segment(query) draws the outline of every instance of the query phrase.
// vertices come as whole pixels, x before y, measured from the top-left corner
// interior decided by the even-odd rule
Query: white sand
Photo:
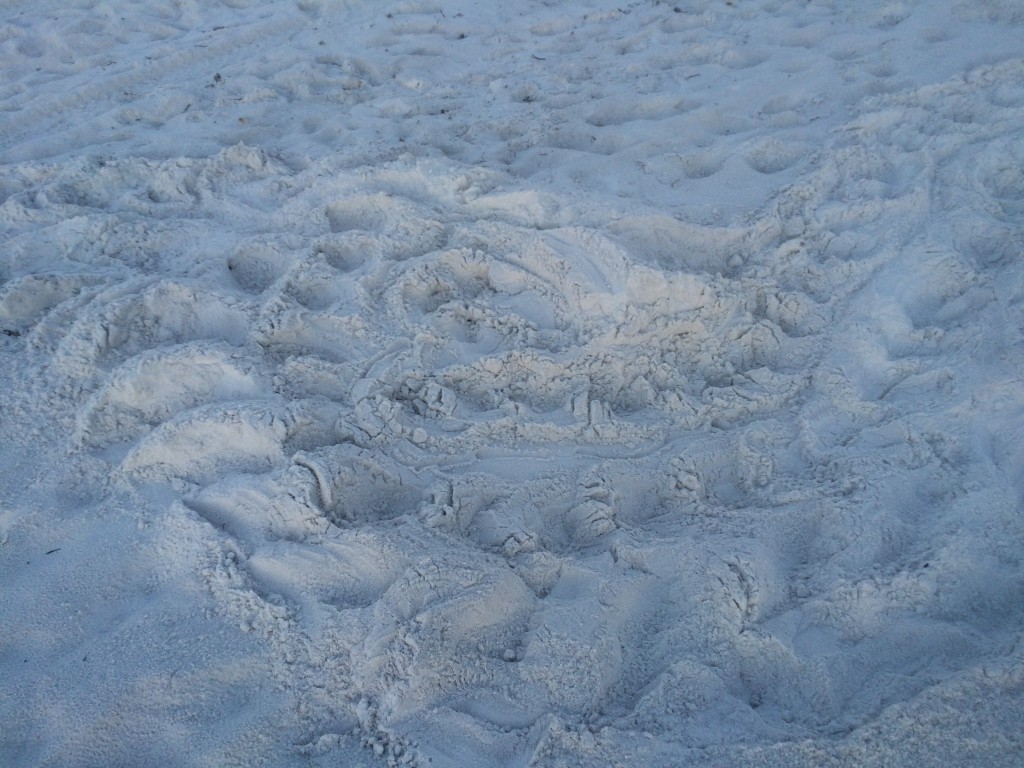
[[[153,0],[9,0],[0,11],[0,758],[3,766],[952,766],[1024,766],[1024,8],[1017,0],[574,2]]]

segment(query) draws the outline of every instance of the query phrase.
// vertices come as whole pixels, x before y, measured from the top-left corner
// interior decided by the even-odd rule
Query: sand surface
[[[494,767],[1017,766],[1024,760],[1024,8],[1017,0],[830,2],[826,0],[484,1],[10,0],[0,10],[0,758],[2,766],[376,766]]]

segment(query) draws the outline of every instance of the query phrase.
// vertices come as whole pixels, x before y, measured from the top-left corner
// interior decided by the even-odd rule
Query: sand
[[[15,766],[732,766],[1021,766],[1024,761],[1024,12],[1016,2],[665,2],[283,1],[35,2],[5,3],[0,25],[0,764]]]

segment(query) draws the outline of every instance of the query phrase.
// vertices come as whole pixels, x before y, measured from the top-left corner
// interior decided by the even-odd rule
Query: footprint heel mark
[[[342,233],[350,231],[361,231],[374,233],[382,231],[389,222],[389,209],[395,208],[393,198],[382,193],[374,195],[355,196],[334,202],[326,206],[325,211],[331,233]]]
[[[767,175],[775,174],[788,169],[800,160],[808,155],[807,148],[799,143],[782,141],[773,138],[759,141],[746,151],[745,158],[749,166],[759,173]]]
[[[362,526],[397,517],[416,514],[423,502],[423,492],[417,479],[410,471],[374,451],[367,450],[348,443],[323,447],[317,450],[297,453],[292,460],[312,474],[324,514],[332,523],[341,527]]]
[[[365,243],[361,239],[346,232],[323,235],[319,238],[314,245],[315,252],[321,254],[329,266],[343,273],[356,272],[374,258],[373,248],[367,248]]]
[[[720,172],[724,166],[726,157],[725,153],[707,152],[700,152],[683,155],[677,155],[673,159],[687,179],[698,180],[709,178]]]
[[[280,245],[272,242],[257,241],[238,245],[227,261],[227,269],[232,279],[245,291],[252,294],[262,294],[284,275],[294,256]]]

